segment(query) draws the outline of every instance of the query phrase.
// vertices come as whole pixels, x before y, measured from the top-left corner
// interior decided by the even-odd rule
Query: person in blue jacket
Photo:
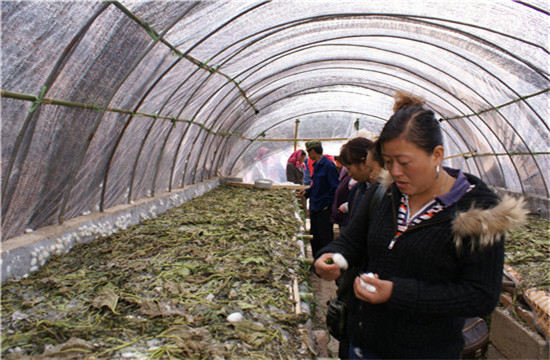
[[[323,155],[323,147],[320,141],[315,140],[306,142],[306,150],[309,158],[314,161],[314,169],[311,181],[311,186],[305,190],[302,190],[299,195],[303,195],[310,200],[310,233],[313,237],[311,244],[313,255],[314,257],[319,250],[333,240],[333,224],[330,220],[335,191],[339,183],[339,175],[337,170],[335,164]]]

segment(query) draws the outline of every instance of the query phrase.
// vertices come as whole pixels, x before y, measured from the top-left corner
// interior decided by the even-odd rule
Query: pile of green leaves
[[[299,249],[292,238],[299,228],[293,194],[287,190],[261,190],[241,188],[220,187],[177,208],[119,233],[76,246],[67,254],[53,259],[37,272],[18,282],[9,282],[2,285],[2,356],[7,359],[293,359],[312,359],[312,355],[298,326],[307,320],[305,315],[296,315],[289,290],[293,277],[300,277]],[[242,312],[244,320],[233,325],[225,317],[234,312]]]
[[[530,218],[527,224],[510,232],[506,238],[505,246],[506,252],[506,258],[505,262],[520,274],[522,281],[520,285],[523,289],[532,288],[536,288],[540,290],[550,291],[550,279],[548,275],[550,274],[550,224],[548,220],[536,218]]]

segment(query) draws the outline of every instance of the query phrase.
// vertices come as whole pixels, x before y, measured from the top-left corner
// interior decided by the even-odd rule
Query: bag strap
[[[387,187],[382,185],[383,184],[379,184],[379,185],[372,197],[369,206],[369,208],[368,217],[370,221],[370,215],[372,214],[373,210],[378,204],[387,190]]]

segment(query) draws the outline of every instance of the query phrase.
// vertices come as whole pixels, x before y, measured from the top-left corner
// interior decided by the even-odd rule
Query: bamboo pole
[[[472,154],[477,152],[477,150],[472,150],[474,151],[471,151],[459,154],[448,156],[449,157],[444,157],[444,160],[458,157],[462,157],[467,155]]]
[[[294,299],[296,303],[296,314],[301,314],[301,300],[299,292],[298,284],[298,280],[295,276],[294,281],[293,287],[294,289]]]
[[[46,89],[43,89],[41,95],[39,96],[8,91],[1,89],[0,96],[2,97],[34,102],[35,104],[31,110],[32,111],[38,106],[42,104],[56,105],[61,106],[106,112],[112,112],[130,115],[137,117],[146,117],[170,121],[175,126],[177,122],[192,124],[200,127],[207,132],[216,136],[234,136],[244,140],[252,141],[277,142],[293,142],[295,151],[297,148],[297,142],[301,141],[305,142],[313,140],[326,141],[345,141],[349,138],[297,138],[299,119],[296,120],[295,137],[291,139],[282,139],[248,138],[241,135],[229,132],[217,131],[207,127],[203,124],[190,120],[147,113],[137,112],[127,109],[108,107],[103,108],[96,104],[90,104],[42,97]],[[463,156],[465,159],[477,157],[500,156],[523,155],[548,155],[550,152],[526,152],[494,153],[476,154],[477,150],[472,151],[450,156],[445,158],[446,159]],[[451,120],[468,117],[474,115],[478,115],[484,112],[504,107],[520,100],[535,96],[550,91],[550,89],[547,89],[509,102],[497,107],[479,112],[480,113],[457,117],[447,118],[441,120]]]
[[[549,155],[550,153],[550,152],[512,152],[508,153],[489,153],[477,154],[469,155],[465,156],[466,159],[470,158],[479,157],[501,156],[522,156],[543,155]]]
[[[99,111],[103,113],[107,112],[111,112],[125,114],[137,117],[146,117],[170,121],[175,125],[178,122],[186,123],[201,127],[204,130],[216,136],[235,136],[245,140],[253,141],[253,140],[234,133],[226,132],[217,132],[201,123],[196,122],[192,120],[182,119],[154,114],[139,112],[135,112],[131,110],[111,107],[101,107],[96,104],[90,104],[42,97],[38,97],[35,95],[12,92],[4,90],[0,90],[0,95],[1,97],[34,102],[35,106],[42,104],[54,105],[75,108]]]
[[[294,144],[294,151],[298,150],[297,149],[297,140],[298,136],[299,124],[300,123],[299,119],[296,119],[295,124]]]
[[[260,139],[255,139],[255,141],[276,142],[292,142],[303,141],[305,142],[313,140],[326,141],[345,141],[349,139],[347,138],[299,138],[293,139],[295,138],[285,139],[280,139],[282,138],[276,139],[267,139],[264,138]]]
[[[484,113],[492,111],[499,110],[502,108],[523,100],[525,100],[545,93],[550,91],[550,87],[542,90],[535,93],[524,96],[521,96],[517,98],[503,104],[497,106],[482,110],[476,113],[446,118],[443,118],[439,121],[458,120],[456,119],[466,118],[474,116],[478,116]]]

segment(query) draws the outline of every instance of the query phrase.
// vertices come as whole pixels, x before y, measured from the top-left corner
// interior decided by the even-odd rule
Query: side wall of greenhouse
[[[2,244],[3,249],[1,271],[1,281],[20,278],[38,269],[46,263],[51,256],[61,255],[67,252],[76,244],[85,243],[102,236],[106,236],[127,228],[147,219],[153,218],[163,213],[211,190],[220,185],[220,178],[215,178],[211,180],[195,184],[179,190],[161,194],[151,198],[142,199],[132,204],[116,206],[107,210],[71,219],[60,225],[49,226],[11,239]]]
[[[550,219],[550,199],[546,197],[534,194],[522,194],[522,193],[506,189],[505,188],[493,187],[494,191],[501,196],[508,194],[517,197],[522,197],[525,199],[528,211],[529,211],[531,216],[537,217],[545,219]]]

